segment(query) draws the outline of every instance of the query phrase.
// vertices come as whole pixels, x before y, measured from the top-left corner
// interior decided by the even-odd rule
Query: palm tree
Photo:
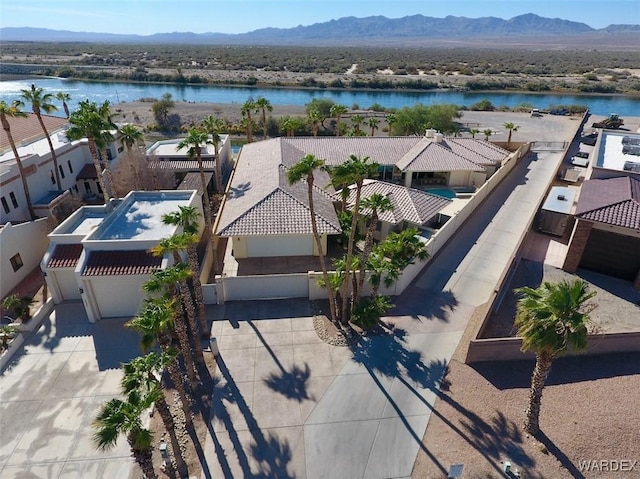
[[[212,214],[210,201],[205,178],[202,156],[202,150],[206,145],[213,144],[207,133],[197,128],[193,128],[189,130],[187,137],[182,140],[178,145],[178,149],[188,148],[190,158],[195,157],[197,159],[200,176],[203,199],[203,204],[205,215],[205,223],[207,230],[207,235],[211,235],[212,225]]]
[[[110,198],[104,179],[103,170],[100,164],[96,139],[101,135],[102,131],[103,121],[98,112],[98,109],[95,103],[86,100],[80,102],[78,108],[70,116],[69,120],[71,127],[67,130],[66,134],[69,140],[78,140],[86,137],[88,141],[88,145],[97,175],[100,186],[103,193],[106,204]]]
[[[361,134],[361,130],[360,126],[364,123],[365,120],[363,116],[359,114],[356,114],[351,117],[351,121],[353,125],[355,133],[355,136],[359,136]]]
[[[203,338],[209,338],[209,333],[206,314],[206,308],[204,302],[197,251],[197,244],[198,220],[201,215],[197,208],[190,206],[179,206],[179,210],[172,213],[163,215],[162,220],[164,224],[178,225],[182,226],[184,239],[176,240],[178,245],[185,245],[187,254],[189,267],[192,272],[192,280],[195,293],[200,325],[201,334]]]
[[[486,129],[482,131],[485,136],[485,141],[489,141],[489,138],[492,134],[493,133],[491,129]]]
[[[175,306],[172,310],[174,314],[173,327],[179,342],[182,356],[185,362],[186,371],[191,385],[194,388],[197,382],[196,377],[196,370],[191,349],[187,327],[182,310],[177,302]],[[151,295],[158,295],[161,297],[177,297],[176,284],[182,279],[175,266],[154,272],[151,277],[143,286],[143,291]]]
[[[309,208],[313,234],[315,239],[317,249],[324,282],[326,286],[328,296],[331,319],[332,323],[337,323],[336,304],[334,292],[331,287],[328,272],[325,264],[321,238],[318,230],[314,206],[313,194],[314,186],[314,171],[324,166],[324,161],[316,158],[314,155],[308,154],[297,163],[287,170],[287,177],[289,184],[294,184],[306,178],[308,196]]]
[[[251,143],[253,140],[252,136],[253,124],[251,113],[256,110],[256,105],[254,100],[251,97],[245,101],[241,108],[241,112],[243,117],[247,120],[245,124],[247,137],[247,142]]]
[[[369,163],[369,157],[360,158],[355,155],[351,155],[349,159],[342,165],[344,170],[343,173],[344,177],[350,179],[349,183],[355,185],[355,199],[353,209],[351,226],[349,234],[345,264],[345,280],[343,284],[341,315],[341,320],[346,324],[349,319],[349,287],[354,244],[356,231],[359,218],[361,193],[364,180],[378,172],[378,163]],[[354,290],[351,294],[355,294]]]
[[[481,132],[479,131],[481,130],[474,128],[469,131],[472,136],[472,138],[476,139],[475,138],[475,135]]]
[[[263,129],[263,139],[267,139],[267,128],[266,113],[267,111],[272,112],[273,108],[269,100],[262,96],[255,99],[255,106],[256,110],[261,111],[262,118],[261,121]]]
[[[211,141],[214,147],[216,183],[216,191],[220,194],[224,193],[224,188],[222,174],[222,166],[219,154],[219,145],[221,140],[220,133],[224,127],[224,123],[222,119],[210,115],[202,121],[201,125],[203,130],[211,137]]]
[[[373,138],[374,134],[375,130],[377,130],[379,127],[379,121],[377,118],[373,117],[370,117],[368,121],[368,125],[371,130],[371,135]]]
[[[50,93],[45,93],[43,88],[37,88],[33,83],[30,89],[21,89],[21,98],[30,103],[34,114],[37,118],[42,130],[46,137],[52,158],[55,175],[56,183],[58,190],[62,189],[57,158],[49,133],[43,121],[41,112],[44,111],[47,115],[57,110],[57,108],[52,102],[54,95]]]
[[[397,118],[395,114],[391,113],[390,113],[385,116],[385,119],[388,125],[388,136],[392,136],[393,125],[397,122]]]
[[[597,293],[588,291],[588,284],[579,278],[571,282],[567,281],[556,283],[545,282],[537,288],[524,287],[514,290],[519,296],[515,323],[518,329],[518,336],[522,337],[522,351],[535,351],[536,363],[532,376],[529,405],[526,411],[525,430],[533,435],[539,433],[539,418],[542,394],[545,383],[554,359],[567,352],[569,348],[577,351],[586,349],[587,345],[588,326],[590,319],[589,312],[594,308],[586,302]]]
[[[8,118],[28,117],[21,109],[21,102],[17,101],[12,102],[9,106],[3,99],[0,103],[0,121],[7,136],[16,161],[21,179],[26,200],[31,220],[37,219],[33,206],[27,180],[26,173],[12,135]]]
[[[114,115],[111,110],[109,101],[106,101],[98,107],[98,114],[102,122],[100,135],[96,135],[96,144],[100,152],[104,164],[104,168],[107,178],[107,182],[113,194],[114,185],[112,173],[109,159],[107,149],[114,140],[114,137],[111,131],[117,130],[117,126],[113,120]]]
[[[508,139],[507,144],[510,144],[512,136],[512,133],[517,131],[521,127],[514,124],[516,123],[511,122],[507,122],[503,124],[504,127],[509,130]]]
[[[311,125],[312,131],[312,135],[316,138],[318,134],[319,128],[323,118],[321,113],[317,108],[313,108],[308,111],[308,119]]]
[[[146,352],[157,343],[163,353],[171,354],[172,348],[172,335],[175,330],[175,320],[178,315],[176,301],[172,298],[167,295],[158,297],[145,299],[138,315],[126,323],[126,326],[136,330],[142,334],[141,343],[142,349]],[[183,407],[187,412],[190,408],[190,401],[186,393],[185,382],[181,373],[177,356],[168,366],[169,375],[180,397]],[[195,383],[195,376],[192,368],[188,369],[189,378],[193,377],[193,383]],[[182,353],[186,364],[190,355]],[[187,422],[191,420],[191,415],[186,413]]]
[[[163,393],[157,388],[153,388],[145,393],[135,390],[129,393],[125,399],[111,399],[102,405],[93,423],[94,432],[93,441],[96,447],[101,450],[108,450],[114,447],[121,433],[125,434],[136,462],[140,467],[146,479],[158,478],[152,464],[153,432],[143,426],[142,415]]]
[[[336,118],[336,136],[340,136],[341,118],[343,114],[347,113],[348,110],[346,106],[341,104],[333,104],[330,109],[330,114]]]
[[[62,105],[65,112],[66,118],[69,119],[70,115],[70,113],[67,102],[71,101],[71,95],[67,93],[63,92],[58,92],[55,96],[56,99],[62,102]]]
[[[165,369],[177,360],[177,354],[175,350],[171,349],[166,352],[159,353],[153,352],[147,353],[146,355],[135,358],[128,363],[123,364],[123,376],[121,382],[122,391],[125,395],[135,391],[151,392],[155,389],[162,390],[163,388],[160,378]],[[175,457],[182,456],[182,450],[175,431],[175,425],[169,404],[167,403],[165,395],[161,394],[155,402],[155,405],[160,415],[166,430],[170,437],[173,451]]]
[[[294,137],[294,132],[296,128],[296,123],[292,117],[283,117],[280,121],[280,133],[284,132],[287,137]]]
[[[358,294],[362,291],[369,257],[373,246],[374,234],[378,225],[379,213],[393,210],[393,205],[389,197],[376,193],[368,197],[362,199],[361,206],[365,209],[371,210],[371,213],[365,239],[365,241],[360,261],[360,274],[358,280],[358,285],[355,297],[358,298]]]
[[[118,128],[118,132],[121,138],[122,143],[128,151],[131,151],[135,145],[142,143],[144,140],[144,136],[142,132],[135,125],[131,124],[125,124]]]

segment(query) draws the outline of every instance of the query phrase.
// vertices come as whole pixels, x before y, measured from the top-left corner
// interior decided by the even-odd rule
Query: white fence
[[[268,299],[294,298],[301,297],[309,297],[309,286],[308,273],[297,273],[293,274],[262,275],[250,276],[224,277],[220,278],[222,298],[226,301],[235,300]],[[217,302],[222,302],[219,298]]]

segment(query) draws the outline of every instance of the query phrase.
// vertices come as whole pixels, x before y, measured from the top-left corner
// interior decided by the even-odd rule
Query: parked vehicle
[[[624,123],[624,120],[620,118],[618,114],[612,112],[609,117],[601,122],[594,122],[592,126],[594,128],[617,129],[621,127]]]

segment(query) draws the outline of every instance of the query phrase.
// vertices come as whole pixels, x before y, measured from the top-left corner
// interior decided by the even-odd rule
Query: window
[[[73,169],[70,161],[67,161],[68,168],[71,175],[73,173]]]
[[[18,208],[18,203],[15,195],[14,192],[10,192],[9,196],[10,196],[11,201],[14,207],[14,208]]]
[[[92,192],[91,186],[89,182],[88,181],[84,181],[84,184],[85,190],[87,194],[91,194]]]
[[[77,184],[75,185],[73,186],[75,187],[73,187],[76,193],[78,193],[79,189]]]
[[[63,179],[65,178],[65,175],[62,165],[58,165],[59,170],[60,174]]]
[[[12,266],[14,272],[18,271],[23,265],[23,263],[19,253],[18,253],[9,259]]]
[[[50,179],[52,184],[55,184],[55,178],[53,170],[50,170]]]
[[[10,211],[9,206],[4,196],[2,196],[1,199],[2,206],[5,213],[9,213]]]

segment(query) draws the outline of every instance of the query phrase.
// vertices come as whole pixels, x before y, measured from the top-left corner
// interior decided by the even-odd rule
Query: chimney
[[[425,137],[428,138],[434,138],[435,134],[436,134],[436,130],[434,129],[427,129],[425,133]]]
[[[436,132],[434,136],[434,141],[437,143],[441,143],[443,140],[443,134],[439,132]]]

